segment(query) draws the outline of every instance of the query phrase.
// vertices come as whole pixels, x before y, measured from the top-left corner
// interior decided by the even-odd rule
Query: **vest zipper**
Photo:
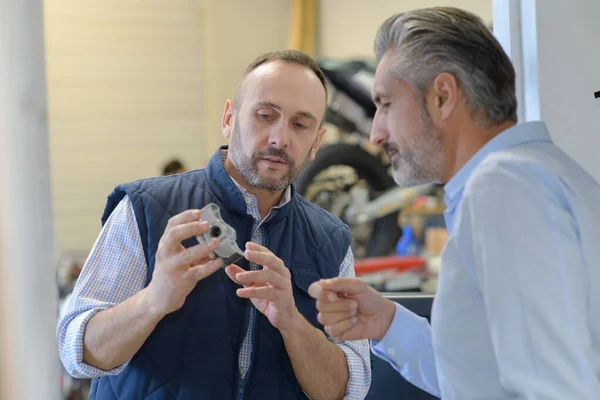
[[[240,346],[236,354],[236,358],[235,369],[236,367],[235,380],[236,389],[233,393],[237,392],[237,395],[235,397],[236,400],[241,400],[243,397],[244,386],[243,384],[246,379],[242,379],[240,372],[240,363],[239,356],[242,344],[246,334],[248,327],[250,316],[250,310],[246,305],[245,309],[244,322],[242,329],[240,337]],[[248,376],[246,372],[246,378]]]
[[[252,373],[255,355],[256,345],[256,336],[258,320],[258,310],[257,313],[257,318],[254,319],[254,325],[251,333],[252,337],[252,353],[249,366],[244,378],[239,386],[238,395],[237,400],[243,400],[245,397],[246,388],[250,379],[251,373]]]
[[[237,393],[237,400],[244,400],[246,389],[253,367],[255,356],[258,319],[260,312],[256,309],[256,319],[255,317],[251,333],[252,337],[251,344],[252,342],[252,352],[249,366],[244,378],[242,379],[239,373],[239,355],[237,365],[238,371],[236,375],[240,378],[237,381],[238,388]],[[255,237],[256,233],[271,216],[273,212],[269,211],[269,212],[262,221],[260,221],[256,228],[252,231],[251,240]],[[244,325],[244,332],[247,332],[250,316],[251,308],[248,308],[248,312],[246,314],[246,322]],[[264,238],[267,239],[265,234]]]

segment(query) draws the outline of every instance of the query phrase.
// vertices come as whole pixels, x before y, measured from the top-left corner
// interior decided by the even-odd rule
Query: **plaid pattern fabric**
[[[76,378],[91,378],[120,373],[128,364],[130,360],[110,371],[105,371],[83,363],[83,337],[87,323],[99,311],[110,308],[124,301],[144,288],[147,267],[135,215],[129,199],[125,197],[117,206],[102,229],[88,257],[66,309],[62,314],[57,329],[60,356],[66,369]],[[346,356],[349,373],[349,381],[345,400],[364,399],[370,385],[371,375],[368,341],[336,341],[330,338],[340,347]],[[251,332],[256,322],[256,308],[248,301],[250,311],[249,326],[239,354],[240,374],[244,376],[250,365],[253,345]],[[248,213],[254,218],[254,225],[252,241],[263,245],[263,235],[260,216],[256,198],[236,183],[246,201]],[[350,249],[340,267],[340,277],[354,277],[353,254]],[[291,191],[288,187],[279,206],[272,209],[269,214],[274,212],[290,200]],[[251,264],[252,269],[260,268]]]
[[[252,216],[254,221],[253,226],[253,235],[251,240],[256,243],[264,246],[263,232],[261,224],[266,219],[279,208],[289,202],[290,198],[290,187],[286,190],[279,205],[273,208],[262,221],[260,215],[256,198],[244,189],[239,183],[232,179],[241,192],[247,205],[247,213]],[[257,309],[248,301],[249,322],[246,334],[241,347],[238,360],[241,378],[244,379],[245,375],[249,368],[251,362],[253,345],[251,332],[253,331],[255,326]],[[260,270],[260,266],[250,261],[250,270]]]
[[[83,336],[88,322],[97,312],[115,306],[143,289],[146,281],[147,266],[135,215],[129,200],[126,196],[117,206],[102,229],[87,259],[67,306],[59,322],[57,330],[60,357],[67,370],[76,378],[91,378],[120,373],[130,361],[110,371],[104,371],[83,363]]]

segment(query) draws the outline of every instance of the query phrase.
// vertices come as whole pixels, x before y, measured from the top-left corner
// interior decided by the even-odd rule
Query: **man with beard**
[[[339,341],[326,337],[319,323],[314,301],[307,293],[310,284],[322,278],[354,276],[349,229],[342,222],[298,195],[290,185],[307,162],[313,158],[321,143],[327,95],[322,72],[311,58],[297,50],[263,54],[248,67],[233,101],[226,102],[221,128],[231,144],[216,151],[206,168],[172,176],[148,179],[118,186],[109,197],[103,219],[104,226],[83,269],[67,311],[57,327],[61,359],[72,376],[93,378],[90,399],[299,399],[304,398],[363,399],[370,386],[369,350],[367,341]],[[222,266],[223,260],[209,258],[217,243],[200,244],[193,238],[208,231],[208,225],[200,219],[199,209],[210,203],[217,203],[224,221],[236,230],[240,247],[245,247],[244,258],[236,265]]]
[[[329,334],[342,340],[369,338],[374,353],[388,362],[413,384],[446,400],[499,399],[600,399],[600,292],[593,287],[600,279],[600,185],[574,161],[554,145],[543,122],[516,123],[515,72],[503,49],[478,17],[455,8],[429,8],[398,14],[388,19],[379,29],[375,42],[378,64],[373,93],[377,108],[371,135],[372,143],[383,145],[392,159],[395,182],[404,186],[430,182],[445,183],[446,223],[450,235],[443,252],[431,323],[388,300],[357,279],[336,278],[312,284],[308,292],[318,300],[319,318]]]

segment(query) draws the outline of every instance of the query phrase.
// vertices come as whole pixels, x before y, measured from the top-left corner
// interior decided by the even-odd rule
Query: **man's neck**
[[[469,121],[466,127],[459,127],[445,136],[445,159],[444,172],[442,178],[444,184],[448,182],[482,147],[496,136],[505,130],[515,125],[514,121],[506,121],[500,124],[482,128]]]
[[[285,190],[275,191],[257,188],[249,184],[241,175],[228,157],[224,161],[224,168],[233,179],[249,193],[255,197],[257,201],[258,210],[261,218],[264,218],[272,208],[280,204],[282,198]]]

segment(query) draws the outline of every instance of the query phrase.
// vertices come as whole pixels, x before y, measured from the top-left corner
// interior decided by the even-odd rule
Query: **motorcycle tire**
[[[357,145],[346,143],[333,143],[325,146],[318,150],[314,160],[310,161],[295,181],[294,186],[299,194],[304,195],[314,178],[322,171],[332,166],[343,165],[353,168],[360,177],[364,178],[373,189],[378,192],[383,192],[395,185],[393,178],[389,174],[385,165],[373,155]],[[401,229],[398,223],[398,211],[377,219],[374,224],[373,234],[367,243],[365,257],[373,257],[394,254],[396,245],[401,235]]]

